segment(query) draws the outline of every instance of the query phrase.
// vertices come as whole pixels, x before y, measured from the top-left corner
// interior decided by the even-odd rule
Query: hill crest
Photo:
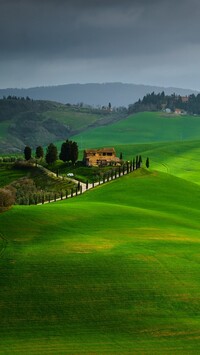
[[[178,95],[184,95],[197,94],[198,92],[194,90],[169,87],[163,87],[147,85],[115,82],[111,83],[102,83],[72,84],[61,85],[53,86],[35,87],[24,89],[12,88],[0,89],[0,99],[4,96],[13,95],[26,97],[27,96],[35,100],[48,100],[60,102],[65,104],[67,103],[74,104],[81,103],[96,106],[108,105],[109,101],[114,107],[127,106],[135,102],[139,99],[144,97],[147,94],[153,92],[158,93],[165,91],[166,95],[170,95],[174,93]]]

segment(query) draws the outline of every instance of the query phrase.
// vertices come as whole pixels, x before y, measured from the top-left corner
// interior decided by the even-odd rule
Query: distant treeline
[[[174,94],[170,95],[165,95],[164,90],[163,92],[156,94],[153,92],[144,96],[142,100],[140,99],[133,104],[129,105],[128,110],[130,114],[133,113],[147,111],[159,111],[168,109],[174,112],[177,108],[190,114],[200,114],[200,94],[196,95],[192,94],[188,96],[182,96]]]
[[[23,97],[18,97],[14,95],[13,96],[9,95],[10,96],[5,97],[7,96],[3,96],[3,99],[6,100],[20,100],[25,101],[23,100],[31,101],[30,97],[28,96],[25,97],[27,98]]]

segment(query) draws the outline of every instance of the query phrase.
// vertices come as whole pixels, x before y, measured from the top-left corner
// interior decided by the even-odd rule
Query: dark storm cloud
[[[68,80],[77,81],[81,80],[82,68],[94,74],[82,76],[82,81],[91,81],[98,70],[97,81],[105,81],[110,73],[109,80],[118,81],[131,76],[127,73],[132,73],[134,78],[139,78],[139,74],[148,79],[157,78],[162,74],[165,79],[170,71],[180,81],[189,62],[191,72],[200,59],[200,42],[199,38],[200,26],[199,18],[200,4],[197,0],[71,0],[0,0],[0,76],[2,81],[6,82],[6,76],[11,73],[17,86],[22,77],[28,77],[31,86],[34,78],[38,77],[39,83],[45,82],[45,78],[52,78],[52,82],[58,82],[64,72],[68,76]],[[76,72],[78,79],[73,79]],[[31,78],[30,68],[33,73]]]
[[[180,47],[184,43],[199,43],[199,26],[198,16],[200,5],[196,0],[184,1],[151,1],[147,0],[123,1],[82,1],[78,0],[70,1],[55,0],[41,1],[37,0],[31,1],[8,0],[0,2],[0,30],[3,35],[0,39],[1,56],[12,56],[17,57],[23,54],[27,56],[56,57],[68,56],[68,58],[107,57],[114,56],[141,55],[170,49],[176,46]]]

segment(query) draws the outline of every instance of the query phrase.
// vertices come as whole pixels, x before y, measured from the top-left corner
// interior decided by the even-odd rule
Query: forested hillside
[[[155,111],[168,110],[172,112],[176,111],[178,109],[182,112],[186,112],[192,114],[200,114],[200,94],[196,95],[192,94],[188,96],[182,96],[174,94],[170,95],[166,95],[164,91],[157,94],[153,92],[144,96],[142,100],[140,99],[134,103],[129,105],[129,113],[133,113],[147,111]]]

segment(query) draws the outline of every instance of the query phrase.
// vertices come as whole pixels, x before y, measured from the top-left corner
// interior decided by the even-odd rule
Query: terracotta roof
[[[106,153],[104,152],[109,153],[115,153],[115,149],[113,148],[101,148],[97,149],[87,149],[83,151],[86,153],[98,153],[102,152]]]
[[[96,153],[97,151],[97,149],[85,149],[84,152],[87,153]]]

